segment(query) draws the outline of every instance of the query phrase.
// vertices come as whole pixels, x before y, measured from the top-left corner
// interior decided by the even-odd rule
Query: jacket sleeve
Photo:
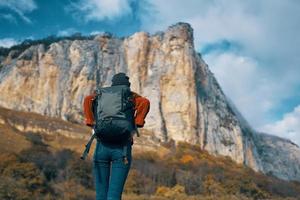
[[[92,109],[92,104],[95,97],[95,94],[91,94],[93,95],[89,95],[84,98],[83,109],[84,107],[84,112],[85,124],[88,126],[93,126],[95,122]]]
[[[137,126],[138,127],[143,127],[145,123],[145,119],[150,109],[150,101],[146,98],[141,96],[136,93],[133,92],[134,103],[135,107],[135,123]]]
[[[145,119],[150,109],[150,101],[146,98],[141,96],[136,93],[133,92],[133,97],[135,113],[135,123],[137,126],[138,127],[143,127],[145,123]],[[84,111],[85,124],[88,126],[93,126],[95,123],[94,117],[93,115],[92,104],[95,97],[95,94],[92,94],[85,97],[83,105]]]

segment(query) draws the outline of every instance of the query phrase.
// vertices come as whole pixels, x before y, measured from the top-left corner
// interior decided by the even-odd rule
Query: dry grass
[[[5,124],[0,124],[0,152],[4,152],[9,153],[9,152],[18,153],[24,149],[28,148],[32,145],[31,144],[26,138],[23,134],[9,126]]]
[[[264,197],[263,199],[298,199],[287,197],[300,194],[300,184],[284,181],[255,172],[251,169],[236,163],[227,157],[221,156],[213,156],[197,147],[186,143],[178,143],[175,149],[173,143],[158,145],[160,142],[151,139],[151,133],[142,131],[141,137],[136,139],[133,154],[134,162],[125,186],[124,200],[211,200],[215,199],[226,200],[239,200],[260,199]],[[39,143],[46,145],[48,150],[54,155],[57,152],[67,149],[71,150],[75,160],[75,167],[79,164],[79,156],[84,149],[85,144],[89,135],[90,129],[81,125],[71,123],[55,118],[47,117],[33,113],[14,111],[8,109],[0,108],[0,153],[8,159],[10,154],[17,154],[23,150],[32,148]],[[74,184],[86,196],[93,196],[91,188],[86,190],[84,185],[78,183],[68,182],[60,182],[65,185]],[[89,155],[87,163],[91,162],[95,145],[94,141]],[[74,137],[68,137],[62,133],[74,134]],[[72,190],[67,194],[72,195]],[[77,180],[76,175],[73,179]]]

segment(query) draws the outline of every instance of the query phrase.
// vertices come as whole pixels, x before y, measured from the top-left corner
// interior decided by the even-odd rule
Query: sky
[[[0,46],[8,47],[18,43],[25,39],[39,39],[52,35],[65,36],[79,32],[85,35],[94,34],[107,31],[117,36],[127,36],[139,31],[146,31],[152,33],[165,30],[169,26],[177,22],[185,22],[190,23],[194,30],[195,48],[199,52],[214,74],[227,97],[230,98],[254,129],[287,138],[300,146],[300,54],[300,0],[169,0],[53,0],[49,1],[39,0],[0,0]]]

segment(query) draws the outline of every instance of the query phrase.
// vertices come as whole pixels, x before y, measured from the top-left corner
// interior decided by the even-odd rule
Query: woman
[[[125,144],[126,148],[123,149],[124,145],[116,144],[106,143],[97,139],[96,147],[93,158],[94,162],[93,168],[96,191],[96,200],[120,200],[126,179],[131,165],[132,157],[133,133],[129,140]],[[145,118],[149,111],[150,105],[149,100],[141,96],[136,93],[132,92],[135,113],[134,120],[136,127],[140,128],[144,126],[145,122]],[[96,94],[88,95],[84,100],[84,104],[85,122],[87,126],[94,127],[94,118],[92,110],[92,103]],[[129,77],[124,73],[119,73],[114,75],[112,79],[112,86],[121,85],[126,85],[130,87]],[[124,153],[127,155],[124,161]]]

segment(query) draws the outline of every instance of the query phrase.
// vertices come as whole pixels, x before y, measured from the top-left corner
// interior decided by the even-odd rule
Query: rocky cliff
[[[300,180],[300,149],[289,141],[256,133],[246,122],[234,106],[225,96],[215,78],[199,54],[195,51],[193,43],[193,30],[188,24],[180,23],[169,27],[166,31],[151,35],[142,31],[126,38],[116,38],[107,33],[84,40],[63,40],[53,43],[49,47],[43,44],[33,45],[22,52],[12,51],[5,57],[1,57],[0,80],[0,105],[11,109],[27,111],[58,117],[73,122],[82,123],[82,104],[84,96],[90,93],[95,89],[97,72],[100,78],[100,86],[109,86],[113,75],[118,72],[126,72],[130,77],[132,85],[132,90],[148,98],[151,102],[151,109],[147,118],[145,128],[157,141],[168,141],[172,139],[176,141],[186,141],[198,145],[212,154],[229,156],[238,163],[243,163],[255,170],[274,175],[284,179]],[[276,161],[273,156],[277,154]]]

